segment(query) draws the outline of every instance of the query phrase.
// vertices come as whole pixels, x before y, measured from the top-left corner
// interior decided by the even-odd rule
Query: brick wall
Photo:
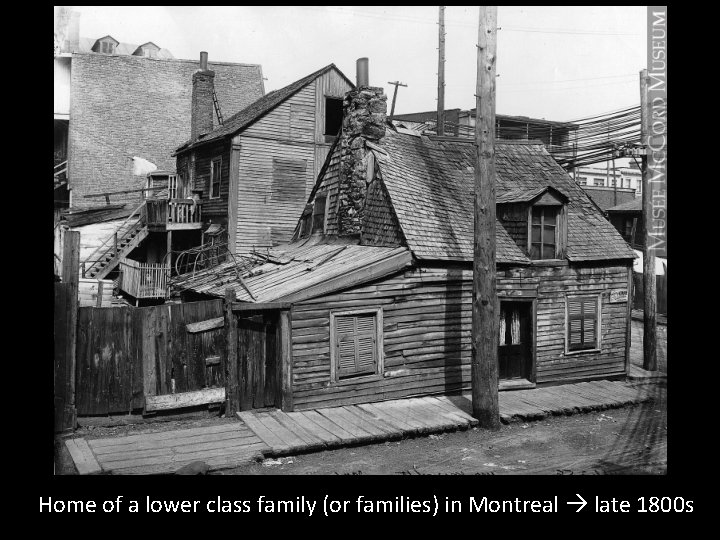
[[[175,169],[175,158],[171,157],[172,151],[190,138],[190,116],[193,73],[199,69],[199,62],[186,60],[164,60],[140,57],[93,54],[73,54],[71,71],[71,102],[69,136],[69,172],[73,206],[81,208],[105,203],[103,198],[83,199],[84,194],[144,187],[145,178],[132,176],[131,156],[138,156],[153,162],[161,169]],[[209,63],[209,68],[215,72],[215,87],[224,118],[228,118],[263,95],[261,67],[256,65]],[[140,203],[139,194],[111,197],[111,202]]]

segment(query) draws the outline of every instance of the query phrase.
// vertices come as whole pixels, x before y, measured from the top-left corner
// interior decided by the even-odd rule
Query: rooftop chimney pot
[[[208,66],[207,61],[208,63],[208,53],[204,51],[203,50],[200,54],[200,69],[203,71],[207,71],[208,67],[206,66]]]
[[[358,58],[356,64],[356,87],[365,87],[369,86],[369,61],[368,57]]]

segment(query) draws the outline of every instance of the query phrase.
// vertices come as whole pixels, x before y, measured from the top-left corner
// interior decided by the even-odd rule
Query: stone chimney
[[[338,219],[339,235],[360,234],[367,188],[374,175],[374,170],[367,170],[375,166],[367,143],[376,143],[384,137],[386,128],[387,97],[382,88],[369,86],[368,69],[368,58],[359,58],[357,62],[357,87],[346,94],[343,105],[343,119],[341,137],[341,151]]]
[[[207,68],[208,52],[200,52],[200,69],[193,74],[192,83],[193,83],[192,94],[191,117],[191,140],[196,141],[200,135],[212,131],[213,127],[214,101],[213,103],[214,78],[215,73]]]

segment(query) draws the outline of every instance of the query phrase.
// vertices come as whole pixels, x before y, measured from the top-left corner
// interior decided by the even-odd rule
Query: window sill
[[[569,266],[568,260],[564,259],[542,259],[532,260],[531,258],[531,266],[545,266],[550,267]]]
[[[347,386],[360,383],[376,381],[380,381],[384,378],[383,375],[377,374],[373,374],[371,375],[365,375],[332,381],[331,386],[335,387],[340,386]]]
[[[565,352],[565,356],[573,356],[583,354],[595,354],[600,353],[603,351],[601,349],[597,348],[593,349],[586,349],[571,351],[567,351]]]

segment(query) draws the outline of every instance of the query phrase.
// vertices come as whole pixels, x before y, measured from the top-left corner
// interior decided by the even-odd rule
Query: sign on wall
[[[619,289],[610,291],[610,295],[609,302],[612,303],[619,303],[628,301],[628,289]]]

